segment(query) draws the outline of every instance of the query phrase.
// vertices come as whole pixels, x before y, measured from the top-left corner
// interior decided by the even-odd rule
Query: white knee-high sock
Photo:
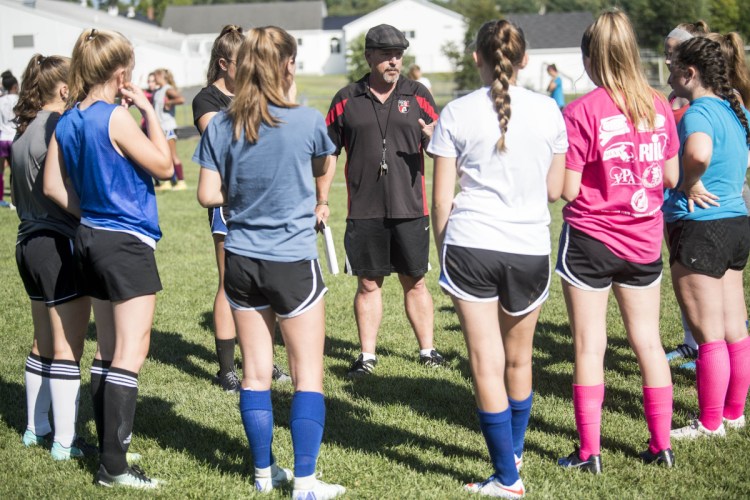
[[[75,361],[61,360],[54,360],[51,365],[49,379],[55,430],[54,441],[67,448],[71,447],[76,435],[76,425],[80,393],[81,378],[79,365]]]
[[[25,380],[27,403],[27,429],[40,436],[45,435],[51,432],[51,427],[49,419],[50,404],[51,404],[49,381],[49,372],[51,360],[47,358],[41,358],[40,356],[30,353],[26,360],[25,375]]]

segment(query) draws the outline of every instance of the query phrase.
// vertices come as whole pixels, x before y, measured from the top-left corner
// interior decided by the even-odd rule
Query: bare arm
[[[221,206],[226,203],[226,195],[223,189],[221,177],[218,171],[211,170],[204,168],[200,168],[199,179],[197,191],[197,198],[200,205],[207,208]]]
[[[198,131],[202,135],[207,127],[212,118],[219,113],[215,112],[209,112],[204,114],[198,119],[197,124]]]
[[[679,178],[679,158],[676,154],[675,156],[665,161],[664,165],[663,184],[665,188],[673,188],[677,185]]]
[[[168,109],[173,106],[178,105],[184,104],[185,100],[181,93],[177,90],[173,88],[169,88],[166,92],[165,102],[165,108]]]
[[[566,168],[564,175],[564,184],[561,196],[565,201],[570,202],[576,198],[580,192],[582,173],[571,170]]]
[[[553,203],[559,199],[562,194],[565,178],[565,153],[561,153],[559,154],[554,154],[547,176],[546,182],[547,184],[548,202]]]
[[[432,223],[434,234],[435,243],[439,255],[442,250],[445,232],[454,197],[456,178],[456,158],[452,158],[435,156],[433,184],[432,209]]]
[[[146,121],[148,136],[144,135],[135,121],[125,108],[118,108],[112,115],[110,126],[110,135],[115,145],[129,158],[157,179],[168,179],[174,174],[171,155],[168,143],[162,130],[153,107],[139,88],[129,82],[124,89],[120,90],[126,101],[137,106],[143,115]]]
[[[688,210],[693,213],[696,202],[702,208],[706,208],[710,205],[719,206],[718,197],[707,191],[700,180],[710,164],[713,150],[713,144],[710,136],[701,132],[697,132],[690,135],[685,142],[682,158],[683,174],[683,180],[680,189],[688,199]]]
[[[64,161],[59,149],[59,145],[56,139],[56,134],[53,135],[50,141],[44,167],[43,186],[43,193],[61,207],[78,218],[81,216],[80,203],[78,196],[70,182],[64,165]]]
[[[325,166],[322,174],[316,176],[316,205],[315,209],[316,221],[316,225],[320,225],[320,223],[327,223],[330,213],[328,202],[329,191],[335,175],[338,156],[330,156],[325,157]],[[315,166],[314,168],[314,176],[315,174]]]

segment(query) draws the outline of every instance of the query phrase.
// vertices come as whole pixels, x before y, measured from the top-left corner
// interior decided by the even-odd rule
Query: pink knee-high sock
[[[576,425],[580,440],[580,444],[579,459],[586,460],[592,455],[596,455],[600,454],[600,431],[602,406],[604,398],[604,384],[588,386],[573,384],[573,399]]]
[[[716,430],[722,423],[722,417],[730,376],[730,363],[727,345],[724,339],[699,345],[699,352],[696,364],[696,375],[698,391],[698,399],[700,415],[699,419],[703,426],[710,430]]]
[[[729,357],[730,375],[728,388],[725,399],[723,412],[723,416],[728,419],[733,420],[738,418],[744,414],[744,410],[746,399],[750,385],[750,337],[745,337],[743,340],[727,345]]]
[[[663,450],[671,448],[670,439],[670,433],[673,408],[673,390],[672,385],[662,387],[650,387],[644,386],[643,391],[644,411],[648,429],[651,435],[649,442],[649,451],[655,454]]]

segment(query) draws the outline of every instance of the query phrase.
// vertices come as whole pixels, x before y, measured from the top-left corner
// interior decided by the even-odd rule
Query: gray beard
[[[392,84],[397,82],[399,78],[400,75],[398,73],[394,75],[388,74],[390,73],[385,73],[384,75],[383,73],[383,78],[386,83]]]

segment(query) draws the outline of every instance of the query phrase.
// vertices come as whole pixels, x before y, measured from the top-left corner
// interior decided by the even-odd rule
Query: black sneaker
[[[285,373],[278,365],[274,364],[273,369],[272,379],[273,381],[282,383],[291,382],[291,378],[289,374]]]
[[[374,370],[377,363],[377,359],[364,360],[361,353],[356,360],[352,364],[347,374],[347,376],[351,378],[358,377],[371,374]]]
[[[218,385],[226,392],[239,392],[241,389],[241,385],[239,377],[235,371],[230,371],[221,376],[219,371],[213,380],[214,384]]]
[[[590,455],[586,461],[579,458],[579,447],[576,445],[574,452],[566,457],[558,459],[557,465],[566,468],[571,468],[581,470],[595,474],[600,474],[602,471],[601,455]]]
[[[420,355],[420,363],[426,366],[431,367],[437,367],[442,366],[445,362],[444,358],[437,351],[433,349],[428,355]]]
[[[669,468],[673,467],[675,464],[675,458],[672,449],[664,449],[655,454],[648,449],[647,449],[639,455],[643,462],[647,464],[651,464],[654,463]]]
[[[119,475],[111,475],[102,464],[94,479],[94,484],[106,487],[122,486],[139,489],[154,489],[159,487],[162,483],[160,480],[147,477],[144,472],[140,467],[136,466],[127,467],[123,473]]]
[[[675,350],[671,351],[666,354],[667,361],[670,361],[678,359],[697,359],[698,351],[692,347],[686,344],[681,344],[675,348]]]

